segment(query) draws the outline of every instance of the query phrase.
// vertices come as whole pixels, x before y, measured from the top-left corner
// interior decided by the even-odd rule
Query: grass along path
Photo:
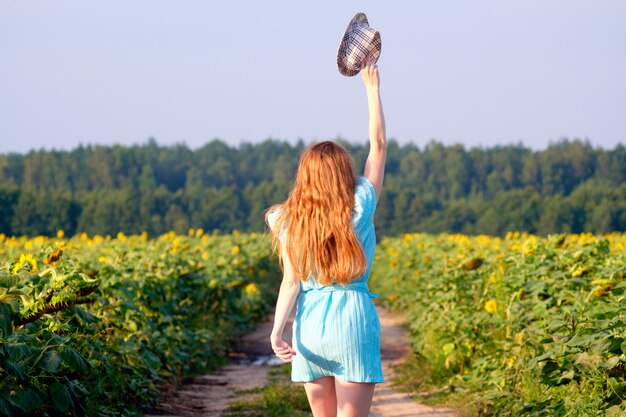
[[[240,340],[230,358],[232,363],[211,374],[190,378],[151,413],[145,417],[178,417],[260,417],[285,416],[288,411],[290,417],[311,416],[308,406],[302,385],[289,382],[287,365],[273,366],[273,356],[268,340],[272,325],[272,316],[269,317],[253,331]],[[403,318],[377,305],[378,312],[381,322],[381,352],[386,383],[378,384],[374,396],[370,417],[457,417],[455,410],[429,407],[415,403],[407,393],[401,393],[392,388],[393,366],[401,363],[410,352],[410,347]],[[285,336],[291,336],[291,321],[285,330]]]
[[[371,408],[370,417],[459,417],[458,413],[454,409],[436,408],[416,403],[408,393],[400,392],[393,388],[393,380],[395,375],[394,368],[406,361],[411,352],[410,345],[405,325],[406,321],[403,317],[377,305],[381,326],[381,352],[385,382],[377,385]]]

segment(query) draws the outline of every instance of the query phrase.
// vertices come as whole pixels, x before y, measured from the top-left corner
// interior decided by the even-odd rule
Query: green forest
[[[201,228],[209,232],[264,231],[264,210],[287,197],[296,172],[299,155],[306,145],[301,141],[295,144],[269,139],[257,144],[245,143],[234,148],[217,139],[196,150],[185,145],[161,146],[151,139],[141,146],[81,146],[70,151],[35,150],[25,154],[0,154],[0,232],[9,235],[53,235],[61,228],[68,235],[83,232],[90,234],[140,233],[145,231],[154,236],[170,230],[185,234],[189,228]],[[444,145],[433,141],[424,145],[389,143],[385,182],[375,219],[378,236],[411,232],[458,232],[468,234],[502,235],[510,230],[528,231],[535,234],[626,231],[626,147],[621,144],[612,149],[597,148],[579,140],[563,140],[538,151],[519,145],[467,149],[462,145]],[[357,174],[362,173],[369,146],[342,142],[353,154]]]

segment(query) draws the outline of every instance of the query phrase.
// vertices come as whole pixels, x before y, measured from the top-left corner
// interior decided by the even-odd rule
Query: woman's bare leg
[[[311,409],[313,413],[314,417],[337,417],[337,399],[335,389],[335,378],[331,376],[327,377],[322,377],[310,382],[304,383],[305,389]]]
[[[336,379],[335,384],[337,403],[337,417],[368,417],[375,387],[375,383],[362,383],[346,382]]]

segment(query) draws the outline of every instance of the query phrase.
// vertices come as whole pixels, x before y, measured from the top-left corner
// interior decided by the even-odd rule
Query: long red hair
[[[276,210],[280,210],[273,227],[272,240],[272,249],[280,258],[281,234],[285,226],[287,238],[285,242],[288,256],[299,279],[306,280],[312,275],[321,285],[329,285],[334,282],[342,285],[363,275],[368,267],[362,245],[352,224],[352,215],[355,199],[356,178],[352,158],[344,147],[332,141],[324,141],[308,147],[301,153],[297,174],[293,188],[286,201],[269,208],[265,216],[267,222],[269,214]]]

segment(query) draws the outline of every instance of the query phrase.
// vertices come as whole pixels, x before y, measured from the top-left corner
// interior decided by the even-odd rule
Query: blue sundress
[[[370,274],[376,243],[373,219],[376,207],[376,199],[374,187],[366,177],[358,176],[355,191],[355,204],[352,216],[353,225],[363,246],[367,262],[367,269],[364,275],[344,286],[336,284],[325,286],[321,285],[312,278],[299,284],[301,291],[296,304],[296,314],[294,319],[292,345],[297,354],[293,357],[291,379],[295,382],[308,382],[324,376],[333,376],[344,381],[368,383],[379,383],[384,381],[380,353],[380,322],[372,299],[377,296],[370,292],[367,283]],[[273,212],[268,217],[268,225],[272,228],[278,212]],[[284,230],[281,235],[283,242],[286,237]]]

